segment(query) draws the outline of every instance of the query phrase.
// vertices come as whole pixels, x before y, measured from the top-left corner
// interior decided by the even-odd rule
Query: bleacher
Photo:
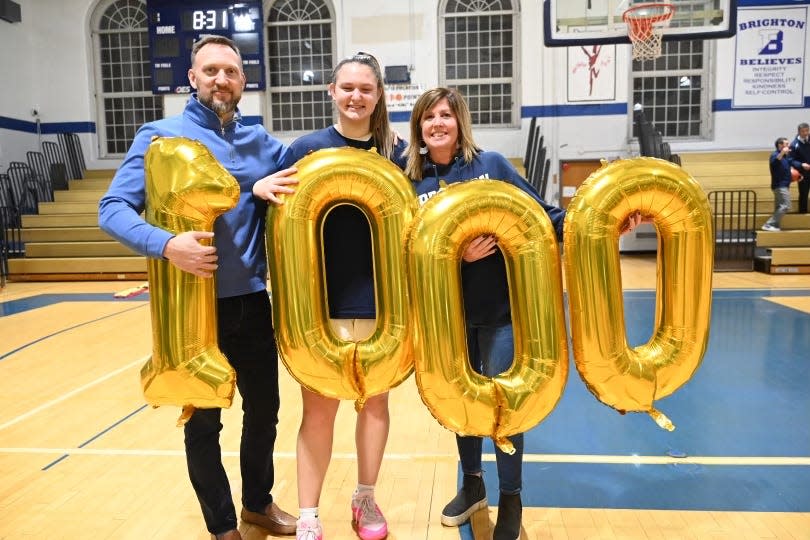
[[[721,269],[753,269],[768,273],[810,273],[810,214],[797,214],[798,204],[798,191],[794,183],[791,187],[792,201],[792,212],[783,216],[780,232],[761,231],[762,226],[774,210],[774,198],[770,186],[769,158],[771,150],[756,151],[739,151],[687,153],[681,155],[682,167],[701,184],[713,203],[717,242],[716,247],[716,265],[721,262]],[[722,268],[722,262],[735,252],[746,259],[738,261],[742,267],[732,265],[728,268]]]
[[[639,138],[640,154],[668,160],[678,164],[700,183],[707,195],[713,212],[715,235],[715,271],[747,271],[756,270],[768,273],[810,273],[810,214],[788,214],[783,217],[780,232],[761,231],[761,227],[774,211],[774,198],[770,185],[769,157],[771,150],[700,152],[673,154],[661,135],[645,117],[642,109],[638,108],[633,112]],[[798,189],[791,187],[793,212],[798,209]]]
[[[529,131],[525,153],[521,165],[518,169],[523,176],[537,191],[541,198],[545,199],[551,164],[550,157],[547,157],[547,148],[544,143],[544,136],[541,135],[541,126],[537,125],[537,118],[533,117],[530,122]]]
[[[27,162],[10,162],[7,173],[0,175],[0,223],[2,227],[0,246],[2,279],[17,281],[51,281],[129,279],[146,279],[146,260],[112,239],[98,227],[98,201],[106,191],[115,171],[107,170],[87,170],[78,136],[74,134],[60,134],[56,141],[43,141],[42,152],[35,151],[27,152]]]

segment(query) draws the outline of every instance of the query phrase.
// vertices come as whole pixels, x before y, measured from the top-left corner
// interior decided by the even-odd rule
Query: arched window
[[[321,0],[278,0],[270,6],[267,19],[268,110],[270,114],[270,129],[274,132],[288,132],[311,131],[326,127],[332,123],[332,109],[327,90],[334,58],[334,18],[327,3]]]
[[[440,80],[443,85],[456,88],[464,95],[469,105],[474,125],[498,127],[519,125],[518,74],[520,70],[517,32],[519,8],[512,0],[445,0],[444,7],[440,6],[440,46],[443,45],[443,53],[440,57]]]
[[[91,19],[96,78],[97,128],[101,157],[117,157],[125,154],[138,128],[144,123],[163,117],[163,100],[161,96],[154,96],[151,91],[151,77],[146,5],[145,0],[103,0],[97,4]]]

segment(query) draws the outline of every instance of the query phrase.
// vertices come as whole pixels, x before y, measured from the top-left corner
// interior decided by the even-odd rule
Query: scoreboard
[[[147,0],[149,43],[151,58],[152,90],[153,94],[190,93],[192,89],[189,84],[187,73],[190,66],[190,56],[193,45],[201,36],[208,34],[223,35],[233,40],[241,52],[246,80],[245,90],[265,90],[265,78],[262,31],[264,22],[260,0],[239,2],[216,0],[206,0],[190,2],[183,0]]]

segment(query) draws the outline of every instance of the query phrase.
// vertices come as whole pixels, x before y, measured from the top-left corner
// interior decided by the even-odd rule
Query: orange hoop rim
[[[649,26],[667,21],[674,15],[675,9],[674,4],[668,3],[642,3],[632,6],[623,12],[622,18],[627,25],[636,26]],[[638,13],[643,10],[653,10],[659,9],[664,11],[659,14]]]

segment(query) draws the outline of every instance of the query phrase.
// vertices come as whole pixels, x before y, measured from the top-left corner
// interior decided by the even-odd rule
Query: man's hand
[[[497,239],[491,235],[484,235],[476,238],[468,245],[462,257],[464,261],[469,263],[486,257],[496,252]]]
[[[298,182],[294,175],[298,169],[294,167],[290,167],[258,180],[254,185],[252,190],[254,195],[264,200],[266,200],[278,205],[283,204],[283,200],[278,197],[277,194],[291,194],[295,191],[289,186],[297,184]]]
[[[189,231],[177,235],[169,240],[164,249],[163,256],[179,269],[203,278],[210,278],[218,267],[217,262],[216,248],[212,246],[207,246],[200,244],[199,240],[213,238],[213,232]]]

